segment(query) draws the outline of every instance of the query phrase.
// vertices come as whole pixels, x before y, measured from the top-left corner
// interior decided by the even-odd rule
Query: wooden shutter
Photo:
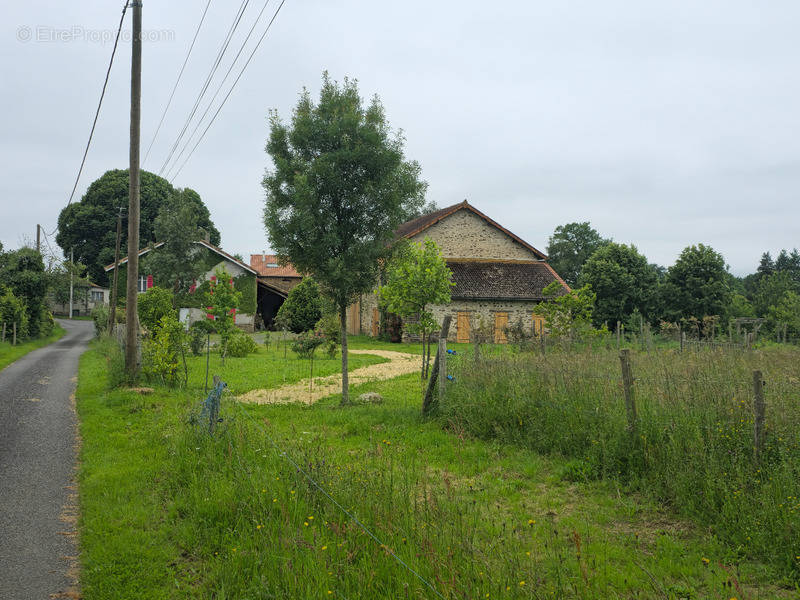
[[[508,325],[508,319],[509,317],[507,312],[497,312],[495,315],[495,326],[494,337],[495,343],[502,344],[507,343],[506,329]]]
[[[533,334],[536,336],[541,336],[544,330],[544,318],[534,313],[532,314],[533,328]]]
[[[457,313],[457,343],[469,343],[471,334],[470,329],[470,314],[464,311]]]
[[[380,330],[380,316],[378,308],[373,308],[372,313],[372,320],[371,329],[373,337],[378,337]]]

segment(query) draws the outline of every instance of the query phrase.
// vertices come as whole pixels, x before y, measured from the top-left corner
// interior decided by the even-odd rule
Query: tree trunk
[[[346,315],[347,306],[343,304],[340,308],[340,322],[341,342],[342,364],[342,392],[341,405],[349,405],[349,389],[348,366],[347,326]]]
[[[426,363],[425,365],[426,357],[426,353],[425,348],[426,350],[425,342],[426,344],[426,339],[424,329],[421,338],[422,343],[421,364],[421,381],[425,381],[426,371]]]

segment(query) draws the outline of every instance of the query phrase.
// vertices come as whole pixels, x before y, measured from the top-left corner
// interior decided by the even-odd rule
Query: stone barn
[[[435,306],[432,311],[439,323],[447,313],[453,318],[448,341],[469,342],[473,340],[475,327],[490,332],[496,343],[506,343],[506,327],[520,320],[529,332],[541,333],[544,321],[537,315],[536,308],[544,299],[542,290],[556,280],[568,292],[569,287],[547,262],[546,255],[481,212],[466,201],[447,207],[405,223],[398,228],[396,236],[416,242],[429,238],[436,242],[452,273],[455,285],[451,291],[452,302],[448,305]],[[363,297],[348,310],[348,333],[378,335],[380,324],[377,296],[373,293]]]
[[[302,277],[291,264],[279,265],[277,255],[261,254],[250,254],[250,265],[258,274],[258,294],[257,298],[258,312],[265,328],[272,328],[275,316],[291,290],[301,281]]]

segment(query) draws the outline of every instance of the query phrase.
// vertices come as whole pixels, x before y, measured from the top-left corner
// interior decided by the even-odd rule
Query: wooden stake
[[[13,340],[12,345],[16,346],[17,342],[17,324],[15,321],[13,324]]]
[[[437,357],[439,357],[438,366],[439,392],[439,402],[443,401],[446,393],[447,371],[447,342],[445,337],[439,336]]]
[[[637,415],[633,386],[634,381],[630,361],[630,349],[621,349],[620,356],[624,392],[628,421],[628,429],[632,431],[636,429]]]
[[[753,374],[754,408],[754,458],[758,463],[760,454],[763,449],[765,432],[765,402],[763,389],[764,383],[761,370],[755,370]]]
[[[428,381],[428,383],[423,400],[422,410],[423,414],[428,414],[434,406],[433,392],[438,378],[439,361],[440,359],[439,352],[437,351],[433,366],[432,374]],[[440,334],[440,336],[446,340],[449,333],[450,325],[452,318],[449,314],[444,317]]]

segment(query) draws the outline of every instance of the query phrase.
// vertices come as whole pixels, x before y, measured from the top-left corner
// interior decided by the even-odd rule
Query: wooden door
[[[471,334],[470,327],[470,312],[457,312],[457,343],[469,343]]]
[[[508,325],[508,312],[497,312],[495,315],[495,320],[494,341],[498,344],[503,344],[507,343],[506,329]]]
[[[372,308],[372,318],[371,331],[373,337],[378,337],[380,330],[380,316],[378,308]]]
[[[532,314],[533,328],[533,332],[534,336],[541,336],[544,330],[544,318],[534,313]]]

